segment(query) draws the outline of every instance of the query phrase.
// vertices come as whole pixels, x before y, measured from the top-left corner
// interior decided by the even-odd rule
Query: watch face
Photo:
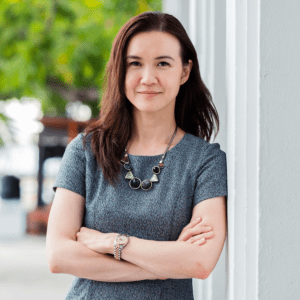
[[[120,236],[119,238],[119,242],[121,245],[125,244],[125,243],[127,239],[125,236]]]
[[[119,245],[124,245],[126,243],[127,239],[127,237],[123,235],[121,235],[120,237],[119,235],[117,242],[118,240]]]

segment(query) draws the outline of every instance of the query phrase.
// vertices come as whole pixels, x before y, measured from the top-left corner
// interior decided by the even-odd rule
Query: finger
[[[195,232],[199,233],[208,232],[212,230],[211,226],[201,225],[202,224],[198,224],[191,229],[192,230]]]
[[[178,241],[186,241],[192,237],[200,234],[204,232],[205,232],[205,230],[200,228],[196,226],[193,226],[195,227],[186,228],[182,231],[178,239]]]
[[[200,217],[196,219],[195,219],[186,226],[184,227],[187,229],[188,229],[194,226],[200,222],[201,222],[202,218]]]
[[[191,238],[189,237],[196,236],[197,236],[205,234],[211,231],[211,227],[199,226],[197,225],[192,228],[188,229],[185,233],[186,237]],[[206,236],[201,236],[201,238],[202,238]]]
[[[203,220],[202,219],[200,216],[199,218],[195,219],[189,223],[189,224],[184,227],[177,241],[186,241],[194,234],[198,234],[199,232],[198,230],[197,232],[191,231],[193,227],[194,227]]]
[[[193,229],[194,228],[189,228],[187,229],[181,232],[183,233],[180,234],[180,238],[179,236],[178,241],[186,241],[192,237],[193,237],[194,234],[198,234],[198,232],[195,233]]]
[[[201,222],[202,218],[200,218],[202,217],[198,218],[192,221],[183,228],[182,232],[187,231],[192,228],[196,225]]]
[[[214,236],[214,232],[212,231],[210,231],[206,233],[205,232],[204,236],[206,239],[211,238]]]
[[[198,218],[193,220],[191,223],[197,224],[197,223],[201,222],[202,218],[200,217]]]
[[[203,238],[201,239],[196,241],[191,244],[195,245],[201,245],[205,243],[206,242],[205,238]]]
[[[196,235],[194,235],[191,239],[192,243],[197,242],[195,241],[199,241],[204,238],[206,242],[206,240],[212,238],[214,235],[215,234],[211,231],[209,232]]]

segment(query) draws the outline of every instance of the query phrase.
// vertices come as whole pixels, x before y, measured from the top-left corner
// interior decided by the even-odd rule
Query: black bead
[[[130,180],[129,184],[131,188],[135,189],[139,188],[139,187],[141,183],[139,179],[138,178],[134,178]]]
[[[153,173],[155,174],[159,174],[160,172],[160,168],[157,166],[156,166],[152,168]]]
[[[152,182],[148,179],[147,179],[143,181],[141,185],[141,187],[143,190],[147,190],[151,188],[152,184]]]
[[[131,171],[131,165],[129,163],[125,163],[127,164],[124,164],[124,168],[129,171],[130,169]]]

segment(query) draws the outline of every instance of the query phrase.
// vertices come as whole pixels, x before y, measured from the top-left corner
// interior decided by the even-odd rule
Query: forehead
[[[136,55],[141,57],[145,56],[150,57],[148,56],[163,55],[169,55],[173,57],[179,57],[180,51],[180,44],[176,37],[168,33],[162,32],[156,32],[146,32],[140,33],[132,37],[128,44],[127,51],[127,55]]]

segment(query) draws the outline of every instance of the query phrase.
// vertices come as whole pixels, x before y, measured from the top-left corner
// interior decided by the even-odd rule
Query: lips
[[[146,91],[148,92],[140,92],[138,93],[145,94],[158,94],[161,92],[150,92]]]

